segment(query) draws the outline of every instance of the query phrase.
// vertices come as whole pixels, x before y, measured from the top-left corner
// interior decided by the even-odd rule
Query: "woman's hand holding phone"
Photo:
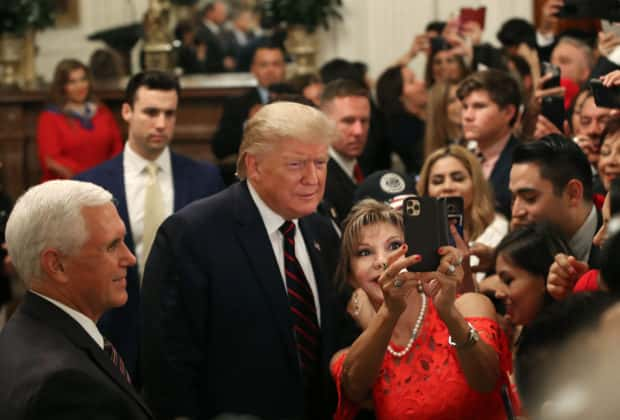
[[[454,309],[454,303],[456,299],[457,290],[463,279],[464,273],[462,265],[464,258],[462,253],[456,248],[449,246],[442,246],[437,252],[441,256],[440,263],[436,270],[437,271],[417,273],[419,279],[422,283],[423,288],[428,297],[431,298],[435,307],[442,319]]]
[[[407,271],[406,268],[415,264],[421,260],[421,256],[414,254],[404,258],[407,250],[407,245],[403,244],[397,251],[388,258],[387,266],[383,272],[379,277],[378,282],[382,289],[383,296],[384,300],[383,304],[391,314],[399,317],[405,309],[407,305],[406,299],[413,289],[417,287],[417,278],[416,273]]]

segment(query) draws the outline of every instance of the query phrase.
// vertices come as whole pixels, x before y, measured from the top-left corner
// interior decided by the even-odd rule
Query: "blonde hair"
[[[472,199],[471,208],[464,211],[464,226],[469,234],[469,239],[474,239],[481,235],[487,227],[491,224],[495,217],[494,198],[492,190],[488,182],[485,178],[478,158],[462,146],[452,145],[437,150],[427,157],[421,170],[417,186],[417,190],[420,195],[428,195],[431,169],[436,162],[441,159],[447,157],[452,157],[458,160],[464,166],[472,180]]]
[[[433,152],[438,149],[446,146],[449,140],[455,140],[461,136],[459,127],[455,127],[453,123],[449,120],[447,111],[450,93],[451,88],[456,88],[457,84],[448,82],[436,82],[429,91],[427,106],[427,113],[425,134],[424,141],[424,154],[426,158]]]
[[[377,201],[373,199],[364,199],[357,203],[351,210],[343,222],[344,229],[342,233],[340,258],[336,272],[336,284],[341,290],[347,286],[349,278],[351,274],[351,260],[356,250],[361,238],[362,231],[365,227],[382,223],[390,224],[403,230],[403,219],[401,213],[386,204]]]
[[[246,178],[245,155],[250,154],[254,155],[271,151],[281,140],[294,139],[306,143],[321,143],[329,145],[337,138],[337,132],[334,124],[320,111],[312,107],[298,103],[282,101],[270,104],[263,107],[247,122],[237,160],[237,176],[242,180]]]

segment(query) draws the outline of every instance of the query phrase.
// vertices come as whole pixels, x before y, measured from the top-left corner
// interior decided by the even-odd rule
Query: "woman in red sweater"
[[[71,178],[78,173],[86,170],[114,156],[122,150],[123,144],[121,133],[110,110],[101,103],[95,100],[92,93],[92,80],[89,69],[82,63],[74,59],[64,59],[57,65],[51,87],[49,104],[39,117],[37,129],[38,152],[42,171],[42,181],[54,179]]]

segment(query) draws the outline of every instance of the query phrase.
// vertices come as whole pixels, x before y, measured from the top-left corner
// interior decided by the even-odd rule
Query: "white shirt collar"
[[[207,19],[206,19],[203,21],[205,25],[206,26],[210,29],[213,34],[218,35],[220,31],[221,30],[219,25]]]
[[[257,192],[248,180],[247,184],[250,194],[257,207],[265,225],[267,232],[270,236],[274,233],[279,231],[279,229],[286,220],[280,215],[275,212],[262,200]],[[295,225],[298,229],[298,219],[293,219],[295,220],[291,220]]]
[[[150,161],[141,156],[134,151],[129,144],[129,142],[126,142],[124,150],[124,162],[126,174],[135,175],[142,174]],[[154,162],[158,165],[160,171],[168,174],[172,173],[170,154],[169,147],[166,147]]]
[[[593,204],[591,210],[585,221],[582,225],[569,241],[569,246],[577,258],[582,261],[588,261],[592,245],[592,239],[596,233],[597,221],[597,214],[595,206]]]
[[[48,301],[60,309],[76,321],[88,334],[97,344],[102,350],[104,347],[104,339],[93,320],[92,320],[82,313],[58,301],[33,290],[29,290],[34,294]]]
[[[354,175],[354,168],[357,162],[357,159],[350,159],[343,156],[331,147],[329,147],[328,151],[329,155],[345,172],[352,180],[355,180]]]

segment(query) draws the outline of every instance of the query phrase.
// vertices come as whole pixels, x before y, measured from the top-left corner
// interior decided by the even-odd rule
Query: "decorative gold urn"
[[[144,17],[144,38],[145,68],[148,70],[156,70],[169,71],[173,70],[175,66],[173,54],[172,37],[169,27],[171,6],[168,0],[150,0],[148,9]]]
[[[318,41],[315,34],[308,32],[305,26],[299,25],[292,25],[288,27],[285,45],[288,53],[293,57],[294,63],[291,70],[292,75],[299,75],[312,73],[316,73],[316,58],[318,50]]]
[[[19,79],[20,66],[24,44],[23,38],[7,33],[0,33],[0,61],[1,73],[0,84],[5,87],[17,87]]]

